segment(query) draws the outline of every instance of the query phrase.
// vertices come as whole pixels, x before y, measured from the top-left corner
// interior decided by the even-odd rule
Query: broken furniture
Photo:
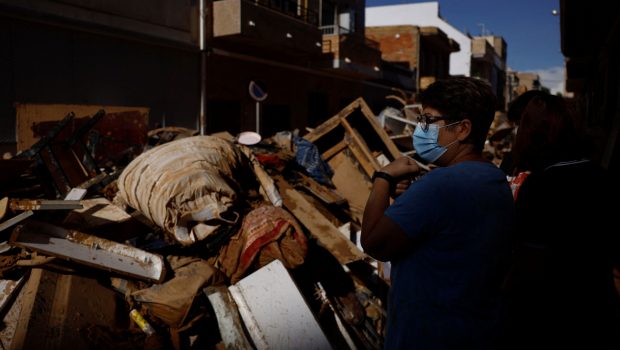
[[[133,158],[142,152],[147,140],[147,136],[149,116],[149,107],[127,106],[57,104],[17,103],[15,107],[16,117],[17,151],[22,152],[27,150],[31,147],[41,138],[48,134],[51,129],[70,112],[76,116],[58,138],[65,139],[76,132],[81,126],[90,121],[90,116],[94,115],[100,110],[105,110],[105,117],[92,126],[82,139],[88,146],[97,164],[103,164],[110,161],[118,165],[123,165],[123,158]]]
[[[102,106],[51,104],[27,104],[17,103],[15,107],[16,111],[16,131],[18,156],[12,159],[32,159],[37,161],[37,171],[38,183],[45,186],[45,198],[63,198],[71,188],[80,187],[95,190],[102,188],[115,178],[114,174],[106,175],[102,167],[122,167],[142,151],[145,144],[148,125],[148,108],[140,107]],[[19,196],[35,198],[33,195]],[[89,182],[94,179],[98,181]]]
[[[383,167],[379,160],[390,162],[401,156],[400,152],[387,134],[377,122],[373,113],[362,98],[358,98],[334,116],[303,137],[307,140],[313,142],[318,148],[323,158],[331,167],[335,173],[332,180],[338,191],[348,200],[350,208],[356,219],[360,222],[365,204],[370,192],[371,184],[370,179],[375,171]]]
[[[206,337],[214,337],[213,345],[222,340],[226,347],[289,348],[338,348],[381,349],[385,318],[382,306],[385,298],[374,285],[385,284],[376,274],[372,262],[349,238],[358,230],[360,219],[352,215],[347,197],[369,184],[370,170],[395,157],[387,138],[362,100],[340,113],[335,125],[317,138],[321,153],[343,142],[328,159],[338,165],[334,176],[337,186],[348,185],[347,195],[306,176],[291,156],[268,144],[248,147],[227,143],[244,154],[243,177],[232,176],[227,184],[235,188],[237,206],[233,208],[244,221],[253,210],[270,204],[292,215],[300,223],[289,236],[294,237],[303,232],[312,250],[304,254],[306,259],[298,260],[299,252],[293,252],[296,264],[280,264],[289,258],[272,253],[290,253],[286,234],[264,246],[269,248],[254,255],[254,249],[273,236],[247,235],[246,242],[232,242],[243,246],[240,257],[248,256],[241,270],[234,268],[235,281],[224,280],[230,287],[219,287],[219,303],[228,305],[227,312],[238,316],[227,325],[221,320],[217,301],[198,292],[211,283],[194,278],[200,274],[188,265],[176,270],[172,257],[188,259],[206,269],[215,253],[228,249],[209,249],[211,238],[184,247],[171,236],[162,234],[161,227],[138,213],[156,211],[148,206],[135,211],[109,203],[117,189],[110,185],[105,198],[93,198],[93,191],[68,194],[65,198],[82,199],[83,209],[71,211],[66,217],[50,216],[49,223],[33,222],[30,218],[17,224],[11,244],[24,249],[8,250],[4,257],[12,259],[16,252],[56,260],[46,266],[46,271],[20,265],[19,272],[32,271],[17,298],[36,295],[36,302],[26,302],[20,325],[26,331],[16,335],[11,346],[36,346],[45,341],[65,347],[74,339],[75,348],[139,348],[153,336],[163,338],[168,347],[197,346]],[[219,247],[235,250],[230,244],[241,225],[224,225],[215,233],[222,238]],[[89,302],[92,293],[73,289],[83,286],[78,275],[99,282],[92,290],[106,289],[105,297]],[[156,333],[148,338],[127,316],[132,309],[138,310]],[[165,185],[186,186],[188,182],[163,174],[162,183],[140,190],[140,195],[152,195]],[[161,280],[154,265],[145,269],[145,253],[157,257],[151,259],[172,268],[166,279]],[[122,322],[87,310],[91,304],[119,317]],[[130,223],[138,218],[149,222],[141,231],[134,230]],[[191,137],[157,146],[153,151],[191,141]],[[351,282],[352,277],[364,274],[362,288]],[[275,220],[268,233],[278,232],[281,222]],[[90,331],[88,339],[75,340],[86,329]],[[161,200],[165,211],[177,204]],[[173,169],[189,172],[188,162]],[[275,264],[281,267],[264,275],[264,270]],[[51,202],[34,202],[31,207],[44,207]],[[217,172],[227,171],[227,165],[215,165]],[[200,153],[183,148],[176,154]],[[345,223],[350,223],[344,234],[337,229]],[[258,219],[266,219],[268,215],[259,211]],[[249,193],[236,189],[251,186]],[[280,259],[258,270],[273,258]],[[84,269],[79,265],[89,265],[98,269]],[[161,169],[162,158],[153,162]],[[56,310],[70,316],[55,316]],[[230,324],[241,325],[230,332]],[[19,308],[18,301],[7,309]],[[96,317],[90,326],[87,317]],[[146,179],[142,175],[136,175],[137,181]],[[47,274],[47,269],[63,273]],[[141,253],[125,255],[126,250]],[[161,291],[172,297],[161,298]],[[210,298],[215,312],[207,305]],[[33,334],[41,334],[40,339],[34,339]],[[134,342],[135,347],[122,347]],[[120,250],[109,251],[111,245]],[[65,303],[73,299],[77,305]],[[134,264],[143,269],[136,272]],[[250,224],[251,229],[261,224]]]
[[[104,110],[100,110],[74,133],[67,137],[61,137],[62,133],[75,116],[72,112],[57,124],[43,137],[29,149],[15,156],[20,159],[34,158],[41,169],[46,169],[51,177],[56,190],[61,196],[65,196],[72,188],[76,187],[100,173],[90,150],[82,140],[85,135],[105,114]]]
[[[391,107],[386,107],[377,117],[377,119],[382,128],[386,131],[390,138],[403,154],[407,155],[411,155],[415,154],[415,150],[413,149],[412,138],[413,133],[417,124],[417,118],[421,113],[423,107],[419,104],[410,104],[408,105],[404,105],[401,110]]]
[[[285,206],[307,229],[311,236],[315,238],[332,253],[341,264],[346,264],[363,259],[367,256],[359,250],[353,242],[342,235],[336,227],[317,210],[314,207],[300,192],[296,190],[283,178],[278,175],[276,182],[279,188]]]

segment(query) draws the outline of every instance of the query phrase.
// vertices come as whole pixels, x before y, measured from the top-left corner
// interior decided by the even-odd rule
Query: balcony
[[[494,65],[501,70],[505,70],[506,66],[505,61],[501,59],[501,58],[492,45],[483,37],[475,37],[472,41],[472,59],[486,62],[489,64]]]
[[[303,7],[296,2],[288,0],[258,0],[254,1],[244,0],[221,0],[213,2],[213,34],[214,38],[234,43],[242,43],[264,48],[268,50],[280,50],[319,55],[321,51],[321,32],[316,25],[319,16],[311,10]]]
[[[351,75],[369,78],[380,78],[381,55],[380,46],[378,42],[371,40],[357,33],[351,33],[348,29],[333,25],[320,27],[323,34],[323,40],[322,49],[324,54],[330,53],[333,54],[333,61],[323,68],[330,68],[337,69],[344,73]]]
[[[302,21],[308,23],[314,27],[318,27],[318,13],[302,6],[298,2],[289,0],[258,0],[254,1],[247,1],[273,10],[291,17]]]

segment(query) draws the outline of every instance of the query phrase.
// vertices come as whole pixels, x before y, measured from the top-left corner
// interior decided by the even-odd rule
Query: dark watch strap
[[[380,171],[375,171],[372,177],[372,181],[374,184],[375,179],[380,178],[387,180],[391,189],[395,184],[396,182],[394,177],[393,177],[387,173]]]

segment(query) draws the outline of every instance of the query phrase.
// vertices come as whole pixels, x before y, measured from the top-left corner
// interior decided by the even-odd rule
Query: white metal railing
[[[336,25],[327,25],[325,26],[319,26],[319,28],[322,32],[322,34],[327,35],[335,34],[337,35],[350,33],[350,29]]]

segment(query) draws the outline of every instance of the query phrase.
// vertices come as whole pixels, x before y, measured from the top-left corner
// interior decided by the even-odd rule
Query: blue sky
[[[441,16],[456,28],[464,32],[479,36],[482,32],[482,23],[487,33],[503,36],[508,46],[508,66],[517,71],[530,71],[539,73],[543,84],[555,91],[561,90],[563,82],[563,74],[564,60],[560,47],[559,16],[552,16],[552,10],[559,10],[559,0],[439,0]],[[395,4],[426,2],[424,1],[398,0],[366,0],[366,7]]]

